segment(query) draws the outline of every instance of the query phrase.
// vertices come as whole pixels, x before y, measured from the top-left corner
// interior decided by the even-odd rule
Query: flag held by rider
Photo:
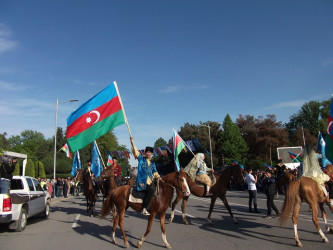
[[[116,82],[114,82],[79,107],[78,109],[71,113],[67,120],[67,131],[66,135],[69,146],[74,152],[82,148],[108,132],[112,129],[120,125],[125,123],[125,119],[120,96]]]

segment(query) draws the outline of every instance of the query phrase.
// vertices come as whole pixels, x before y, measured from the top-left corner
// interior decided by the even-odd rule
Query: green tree
[[[52,156],[48,156],[44,158],[41,161],[43,164],[45,172],[48,175],[53,174],[53,170],[54,166],[53,158]]]
[[[46,176],[43,163],[40,161],[36,161],[34,164],[35,169],[35,173],[36,177],[45,178]]]
[[[159,138],[155,141],[154,146],[155,148],[158,147],[166,146],[167,144],[167,142],[161,137]]]
[[[277,153],[276,148],[279,147],[288,146],[288,134],[287,130],[283,127],[282,123],[277,121],[275,115],[271,114],[265,117],[259,116],[258,118],[248,115],[244,116],[240,115],[236,120],[236,123],[240,129],[242,135],[247,144],[249,151],[248,156],[248,160],[257,160],[262,161],[266,163],[273,164],[272,161],[277,162]]]
[[[0,148],[8,150],[10,149],[10,145],[9,140],[5,137],[7,137],[7,133],[5,132],[1,134],[0,135]]]
[[[56,173],[59,174],[69,174],[71,171],[72,167],[72,163],[70,159],[69,160],[67,159],[59,159],[58,161],[57,159],[56,166]]]
[[[223,125],[223,131],[221,134],[220,142],[222,151],[225,161],[226,164],[229,165],[235,160],[239,162],[239,163],[243,163],[246,161],[247,157],[248,148],[245,141],[242,137],[240,130],[236,124],[232,122],[231,118],[230,118],[229,114],[227,114],[224,120]]]
[[[290,136],[294,136],[296,133],[298,128],[302,127],[309,130],[310,134],[317,137],[319,131],[326,131],[327,125],[327,121],[329,110],[329,100],[321,102],[317,101],[311,101],[303,104],[301,108],[297,113],[292,115],[289,122],[285,124]]]
[[[27,162],[25,170],[25,175],[28,176],[35,177],[35,169],[34,164],[32,159],[28,159]]]

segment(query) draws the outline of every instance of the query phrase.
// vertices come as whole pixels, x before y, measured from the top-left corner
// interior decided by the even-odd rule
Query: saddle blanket
[[[129,197],[129,202],[136,203],[142,203],[143,201],[143,200],[139,198],[135,198],[131,193]]]
[[[143,192],[140,192],[136,190],[136,189],[132,187],[131,191],[130,192],[129,201],[133,203],[141,203],[143,202],[144,194]]]

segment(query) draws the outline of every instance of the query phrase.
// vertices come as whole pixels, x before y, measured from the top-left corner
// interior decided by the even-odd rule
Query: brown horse
[[[277,188],[276,192],[278,196],[278,190],[280,189],[283,195],[291,182],[296,180],[296,177],[287,170],[285,172],[277,178],[276,187]]]
[[[190,192],[186,181],[186,172],[182,171],[171,173],[165,176],[159,181],[158,188],[158,196],[153,197],[150,203],[149,208],[150,215],[149,215],[147,228],[145,234],[137,244],[139,249],[142,245],[144,240],[145,240],[151,229],[153,221],[157,213],[159,215],[162,234],[162,239],[164,244],[167,248],[171,248],[170,244],[167,242],[165,230],[165,215],[172,198],[174,188],[182,192],[188,193]],[[127,185],[123,185],[114,190],[108,197],[102,208],[101,215],[102,218],[109,214],[112,206],[115,205],[117,210],[117,214],[113,222],[112,234],[111,239],[112,239],[112,243],[116,244],[115,233],[117,225],[119,225],[121,231],[124,239],[124,244],[127,248],[129,245],[123,226],[124,218],[125,211],[130,207],[136,211],[141,211],[142,207],[142,203],[133,203],[129,201],[131,186]]]
[[[298,214],[300,210],[301,202],[304,201],[308,203],[312,211],[312,220],[320,235],[322,239],[325,243],[328,243],[328,239],[326,238],[319,225],[317,216],[318,210],[318,203],[325,223],[325,226],[328,232],[330,229],[327,223],[327,219],[325,211],[323,205],[325,202],[330,208],[331,212],[333,212],[333,206],[330,206],[329,201],[329,197],[325,195],[323,191],[317,182],[311,178],[307,177],[302,177],[297,180],[290,183],[289,187],[287,190],[281,214],[279,221],[280,221],[281,225],[286,222],[289,218],[291,211],[292,213],[292,219],[294,227],[294,231],[296,243],[297,246],[302,247],[302,245],[299,239],[297,230]],[[326,171],[330,178],[333,178],[333,165],[329,165],[326,167]]]
[[[237,166],[232,166],[228,167],[221,172],[215,175],[216,179],[216,183],[212,186],[210,190],[211,190],[212,196],[205,196],[205,186],[196,184],[188,175],[186,179],[190,189],[191,193],[199,197],[207,197],[211,198],[210,208],[207,219],[211,224],[211,216],[216,200],[218,197],[222,200],[230,215],[236,224],[237,220],[234,217],[230,207],[226,198],[227,185],[231,180],[231,176],[236,183],[244,183],[244,179],[242,174],[242,170],[240,166],[236,165]],[[174,211],[176,206],[181,199],[183,199],[181,207],[182,209],[182,218],[185,224],[189,224],[186,218],[186,213],[185,213],[187,201],[190,196],[186,196],[182,193],[177,190],[177,196],[172,204],[172,208],[171,215],[169,219],[169,223],[172,223],[174,216]]]
[[[110,192],[113,192],[114,189],[118,187],[118,184],[115,179],[114,168],[108,168],[101,172],[101,176],[103,179],[102,184],[102,188],[101,188],[103,196],[103,202]]]
[[[84,173],[81,168],[81,170],[78,171],[76,178],[79,181],[83,183],[84,194],[86,199],[87,205],[87,212],[88,214],[90,210],[90,216],[92,216],[94,215],[94,211],[95,203],[97,198],[97,194],[96,189],[90,176],[89,173]]]

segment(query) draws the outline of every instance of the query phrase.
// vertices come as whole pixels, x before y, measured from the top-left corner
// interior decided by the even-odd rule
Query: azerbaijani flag
[[[291,152],[288,152],[288,153],[290,157],[291,159],[292,157],[292,162],[302,162],[302,159],[300,158],[300,154],[296,154]]]
[[[180,165],[179,161],[178,156],[181,152],[186,146],[183,140],[182,139],[175,130],[172,131],[174,132],[173,139],[173,145],[174,159],[178,172],[180,169]]]
[[[63,150],[66,154],[67,157],[70,158],[71,158],[71,154],[67,143],[59,150]]]
[[[273,167],[266,164],[264,164],[264,166],[271,170],[273,170]]]
[[[67,131],[66,135],[68,143],[72,150],[72,151],[76,151],[82,148],[108,132],[112,129],[126,122],[125,120],[116,82],[114,82],[83,104],[67,118]]]
[[[326,158],[331,162],[333,162],[333,96],[331,102],[331,103],[328,120],[327,135],[325,139],[326,144],[325,151]]]
[[[111,166],[113,164],[113,160],[111,154],[111,152],[109,151],[107,151],[108,160],[107,161],[107,166]]]

